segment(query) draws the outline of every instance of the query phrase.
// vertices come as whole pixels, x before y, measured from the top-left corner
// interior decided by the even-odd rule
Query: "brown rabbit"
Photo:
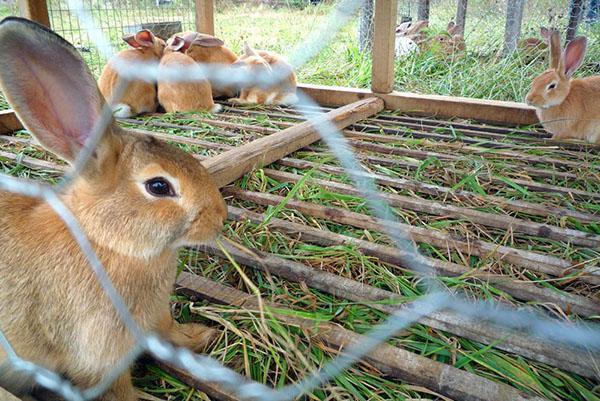
[[[571,79],[573,74],[581,64],[585,56],[588,40],[584,37],[578,37],[569,43],[562,54],[559,31],[554,30],[551,35],[550,46],[550,68],[534,79],[530,90],[526,97],[527,104],[535,107],[537,116],[545,129],[553,134],[552,139],[565,139],[569,138],[585,140],[591,143],[600,144],[600,89],[600,76],[595,76],[576,79]]]
[[[213,102],[211,86],[208,80],[204,80],[189,82],[170,82],[158,79],[158,101],[167,112],[181,112],[204,111],[219,112],[222,107]],[[164,68],[174,69],[180,66],[192,66],[196,63],[192,58],[181,52],[185,43],[183,38],[178,36],[174,36],[169,39],[159,66],[159,75]]]
[[[251,75],[260,76],[267,79],[280,80],[270,85],[260,85],[258,84],[242,87],[238,98],[229,98],[229,102],[240,104],[290,105],[296,103],[298,100],[296,93],[297,83],[296,76],[291,66],[280,56],[274,53],[264,50],[255,50],[246,43],[244,45],[244,54],[234,65],[246,69]]]
[[[436,35],[422,42],[422,47],[425,49],[429,49],[440,52],[446,55],[451,55],[457,52],[464,52],[466,48],[464,37],[460,32],[460,28],[452,21],[447,25],[446,32]]]
[[[113,63],[117,60],[123,60],[129,62],[158,62],[162,56],[165,45],[163,40],[153,35],[151,31],[147,30],[143,30],[133,35],[127,35],[122,38],[133,48],[121,51],[104,66],[98,81],[98,85],[102,94],[109,102],[115,111],[115,116],[120,117],[128,117],[147,112],[155,112],[157,107],[156,91],[155,82],[144,80],[131,81],[127,87],[121,99],[112,99],[119,77],[118,73],[113,67]]]
[[[238,60],[238,56],[225,46],[222,40],[210,35],[196,32],[183,32],[177,35],[184,39],[185,44],[182,49],[186,54],[199,63],[203,63],[227,66],[229,66]],[[235,96],[236,90],[234,85],[225,85],[209,78],[211,85],[213,98],[228,97]]]
[[[111,121],[101,137],[94,153],[71,184],[59,193],[59,198],[74,215],[136,322],[144,331],[154,331],[177,344],[196,348],[206,346],[216,331],[199,324],[179,325],[170,316],[169,298],[177,272],[177,247],[196,245],[215,238],[227,214],[225,204],[207,171],[190,154],[151,137],[126,131]],[[62,374],[80,388],[89,388],[103,380],[134,345],[134,338],[126,328],[106,294],[101,288],[84,254],[63,221],[44,200],[0,191],[0,326],[19,356]],[[84,62],[73,46],[45,27],[21,18],[9,17],[0,22],[0,86],[21,121],[44,147],[70,162],[74,160],[100,119],[105,102]],[[127,370],[100,399],[104,401],[134,401],[136,396]],[[0,369],[0,385],[19,393],[14,373]],[[0,366],[7,356],[0,350]]]

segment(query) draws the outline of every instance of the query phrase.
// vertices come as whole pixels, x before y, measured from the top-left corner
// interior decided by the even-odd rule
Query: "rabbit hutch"
[[[370,329],[415,302],[426,292],[421,271],[415,270],[411,254],[397,248],[386,232],[405,232],[444,287],[471,300],[495,301],[507,309],[530,310],[544,317],[544,324],[567,322],[595,329],[600,312],[600,147],[581,141],[555,140],[540,127],[535,109],[522,103],[394,91],[395,31],[399,17],[397,0],[374,1],[371,88],[365,89],[298,83],[298,90],[313,100],[316,106],[240,106],[221,101],[222,113],[152,114],[118,119],[119,125],[176,145],[192,153],[211,172],[227,203],[228,216],[220,243],[182,250],[172,309],[179,321],[201,320],[221,331],[207,353],[248,379],[274,387],[295,383],[317,371],[330,359],[366,341]],[[507,400],[600,400],[598,342],[586,347],[545,337],[515,320],[478,315],[463,308],[448,306],[417,317],[414,323],[390,334],[361,357],[359,361],[310,393],[309,399],[395,400],[414,399],[502,401]],[[102,6],[89,8],[104,34],[124,33],[141,28],[164,30],[166,36],[181,30],[215,34],[214,0],[198,0],[183,4],[158,2],[134,19],[103,20]],[[151,399],[243,400],[240,395],[216,382],[206,381],[175,365],[147,357],[136,366],[134,384]],[[68,165],[47,153],[32,140],[12,109],[0,110],[0,157],[5,173],[50,182],[60,179]],[[371,179],[395,220],[384,221],[369,209],[365,194],[353,181],[316,128],[333,123],[365,172],[361,177]],[[52,28],[76,46],[93,71],[98,72],[97,55],[73,29],[77,22],[55,1],[22,0],[21,15]]]

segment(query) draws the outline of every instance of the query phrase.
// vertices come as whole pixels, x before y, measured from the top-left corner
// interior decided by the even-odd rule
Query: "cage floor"
[[[552,142],[544,131],[528,127],[497,127],[478,122],[417,117],[387,111],[354,124],[343,131],[362,166],[368,171],[398,221],[386,226],[409,234],[443,286],[470,299],[490,300],[534,310],[560,321],[596,320],[600,314],[600,148],[573,142]],[[208,353],[252,379],[276,386],[295,382],[324,364],[327,359],[393,313],[398,304],[410,304],[426,291],[422,276],[417,272],[409,254],[397,251],[382,226],[325,143],[317,142],[270,165],[250,173],[223,189],[230,211],[221,246],[211,244],[201,251],[189,249],[182,251],[180,285],[187,288],[173,303],[180,320],[208,321],[222,331]],[[517,391],[551,400],[587,400],[600,398],[598,356],[557,343],[550,343],[494,323],[466,316],[449,308],[419,319],[418,323],[396,334],[379,354],[374,354],[310,395],[314,399],[363,399],[367,400],[446,399],[460,390],[474,397],[477,385],[498,387],[496,392]],[[160,114],[119,121],[124,126],[171,142],[204,159],[281,130],[330,109],[248,108],[225,106],[222,114]],[[34,143],[26,132],[0,136],[0,155],[5,172],[52,182],[65,166]],[[203,386],[195,393],[198,383],[186,374],[163,365],[141,364],[136,373],[138,387],[159,398],[169,394],[178,399],[227,399],[217,387]],[[453,381],[446,385],[414,369],[436,370],[451,365]],[[258,293],[274,307],[266,315],[252,295]]]

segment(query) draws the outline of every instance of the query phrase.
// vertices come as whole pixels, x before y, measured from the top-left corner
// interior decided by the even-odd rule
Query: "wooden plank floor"
[[[383,112],[355,123],[343,130],[368,177],[374,180],[399,221],[390,227],[409,233],[443,285],[472,299],[493,299],[504,304],[533,309],[558,321],[586,321],[591,325],[600,315],[600,148],[576,142],[552,142],[544,131],[529,127],[499,127],[472,121],[449,121]],[[307,337],[323,343],[327,352],[334,355],[347,339],[365,332],[366,327],[350,327],[342,317],[355,304],[380,320],[424,293],[421,276],[414,271],[410,255],[394,249],[382,226],[391,225],[374,217],[333,154],[324,143],[316,142],[240,179],[223,189],[230,209],[224,248],[209,244],[201,253],[191,249],[182,253],[182,266],[187,272],[188,291],[180,280],[183,294],[196,300],[204,298],[232,307],[218,311],[203,309],[232,335],[231,326],[259,306],[232,302],[251,289],[240,277],[231,260],[237,261],[265,299],[292,314],[308,310],[324,310],[331,301],[342,310],[327,322],[346,327],[337,336],[318,329]],[[521,331],[461,315],[449,308],[418,319],[418,326],[429,328],[432,338],[448,343],[448,349],[463,356],[468,352],[457,345],[464,339],[478,345],[474,353],[491,348],[512,358],[523,357],[541,376],[573,375],[591,394],[599,382],[598,353],[540,339]],[[546,399],[560,399],[560,394],[548,394],[476,363],[467,369],[450,369],[454,359],[423,355],[411,342],[414,336],[408,330],[395,336],[388,351],[376,350],[365,359],[367,365],[400,382],[422,387],[451,399],[512,400],[536,396]],[[239,108],[226,106],[220,115],[159,115],[122,120],[120,124],[177,144],[204,160],[269,136],[306,120],[302,112],[285,109]],[[0,159],[9,173],[51,179],[58,176],[65,165],[32,143],[27,133],[20,132],[0,136]],[[429,357],[432,371],[446,367],[453,380],[442,383],[433,375],[416,375],[408,362],[426,364]],[[386,360],[380,352],[408,353],[403,362]],[[280,312],[279,317],[287,325],[310,325],[310,316],[301,322],[289,322]],[[311,118],[332,110],[327,108],[304,110]],[[181,380],[193,386],[195,381],[179,373]],[[210,281],[221,290],[208,294]],[[235,360],[229,364],[242,369]],[[285,377],[283,383],[296,381]]]

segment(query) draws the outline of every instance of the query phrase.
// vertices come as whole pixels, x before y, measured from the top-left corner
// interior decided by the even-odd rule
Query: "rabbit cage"
[[[495,300],[510,307],[534,309],[553,321],[593,322],[600,314],[598,263],[600,259],[599,210],[600,157],[597,146],[575,142],[549,140],[550,135],[538,127],[534,109],[519,103],[393,92],[395,0],[379,0],[375,3],[372,85],[371,90],[302,84],[298,87],[318,105],[294,107],[241,107],[223,102],[222,114],[150,115],[118,120],[119,124],[180,146],[202,161],[220,186],[229,206],[223,244],[182,250],[173,310],[182,321],[193,319],[208,321],[223,332],[208,353],[249,378],[274,386],[296,382],[319,368],[330,357],[364,341],[368,330],[414,301],[426,291],[410,252],[400,251],[386,233],[394,229],[408,234],[444,286],[475,300]],[[449,307],[419,317],[416,322],[370,350],[356,366],[315,390],[311,399],[369,399],[414,399],[419,398],[469,400],[598,399],[598,353],[543,338],[508,324],[469,314],[463,309]],[[214,32],[212,0],[186,0],[171,3],[84,2],[104,33],[115,43],[123,32],[152,24],[171,30]],[[11,109],[0,111],[1,157],[5,172],[53,182],[67,166],[35,145]],[[176,366],[149,360],[140,369],[138,385],[157,397],[184,389],[198,399],[237,400],[238,396],[217,384],[202,381]],[[397,220],[385,222],[367,208],[365,193],[355,185],[315,128],[329,121],[341,131],[360,164]],[[26,16],[51,26],[79,49],[96,74],[104,61],[64,2],[24,1]],[[544,383],[555,381],[561,393],[545,391]],[[536,382],[523,381],[522,371],[531,372]],[[257,302],[256,291],[265,299],[263,305]],[[267,308],[267,318],[257,310]]]

